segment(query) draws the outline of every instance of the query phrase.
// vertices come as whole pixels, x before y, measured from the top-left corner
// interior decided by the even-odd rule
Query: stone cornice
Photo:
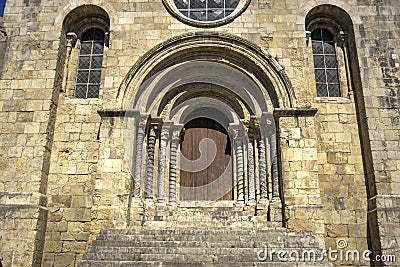
[[[276,108],[273,113],[275,118],[286,117],[311,117],[315,116],[318,110],[317,108]]]
[[[98,113],[102,118],[107,117],[135,117],[139,116],[140,112],[136,110],[114,109],[105,109],[103,110],[99,110],[97,111]]]

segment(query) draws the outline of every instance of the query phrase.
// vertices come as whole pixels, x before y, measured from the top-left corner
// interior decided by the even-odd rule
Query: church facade
[[[249,224],[282,231],[309,231],[322,250],[342,249],[372,252],[370,260],[330,260],[333,266],[382,266],[396,264],[374,261],[376,255],[391,255],[400,262],[400,97],[400,4],[395,0],[382,1],[352,0],[181,0],[75,1],[8,0],[5,6],[0,38],[0,257],[3,266],[78,266],[98,234],[105,229],[136,229],[148,227],[178,228],[180,223],[195,228],[203,225],[192,211],[201,212],[205,216],[222,207],[229,225],[238,227]],[[220,219],[214,218],[208,223],[218,225]]]

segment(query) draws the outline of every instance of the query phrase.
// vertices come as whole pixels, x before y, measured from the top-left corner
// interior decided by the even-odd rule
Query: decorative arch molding
[[[118,91],[117,97],[117,101],[122,109],[128,108],[132,99],[142,93],[140,89],[144,82],[156,74],[176,65],[182,64],[190,60],[202,60],[224,64],[243,73],[259,87],[266,98],[270,98],[274,108],[296,108],[297,104],[296,97],[291,83],[283,67],[270,55],[265,53],[256,45],[242,38],[224,33],[194,32],[195,33],[184,34],[168,40],[158,45],[141,57],[128,73],[122,83]]]
[[[83,8],[94,7],[102,10],[108,15],[110,22],[110,29],[113,25],[117,24],[118,16],[116,16],[117,12],[113,6],[113,5],[106,1],[102,0],[99,1],[95,0],[90,0],[84,1],[80,0],[82,1],[72,1],[67,4],[62,10],[58,12],[58,16],[56,18],[53,25],[62,27],[69,14],[75,10],[79,8]]]
[[[194,100],[192,98],[181,103],[175,107],[171,111],[170,115],[167,119],[172,122],[176,122],[176,124],[184,125],[194,118],[202,117],[203,112],[206,117],[210,118],[218,122],[222,125],[228,130],[230,124],[238,125],[241,123],[240,118],[236,112],[228,104],[216,99],[212,99],[205,97],[200,97]]]
[[[325,23],[332,23],[337,24],[338,28],[343,31],[348,31],[353,30],[353,20],[347,11],[340,7],[330,4],[325,4],[321,5],[315,6],[308,11],[306,18],[306,25],[310,25],[315,21],[321,20],[323,18],[329,20]]]
[[[316,0],[312,1],[308,1],[303,4],[299,9],[304,11],[304,17],[309,14],[313,13],[312,10],[314,9],[323,7],[328,8],[333,8],[341,11],[342,14],[346,14],[349,18],[351,18],[353,24],[361,24],[361,20],[358,14],[357,10],[355,10],[353,6],[349,5],[347,2],[339,0],[335,0],[334,4],[333,5],[332,1],[326,0]],[[325,13],[332,13],[331,9],[330,11]],[[339,19],[340,20],[341,19],[336,17],[335,20]]]
[[[217,100],[229,106],[232,111],[237,114],[240,119],[244,119],[250,115],[254,115],[251,108],[236,94],[224,87],[210,84],[198,83],[200,84],[186,84],[179,87],[171,91],[166,95],[162,99],[159,104],[152,112],[152,116],[162,117],[167,119],[168,114],[173,113],[174,109],[181,104],[191,100],[196,99],[201,97],[209,99]],[[192,103],[195,105],[197,103]]]

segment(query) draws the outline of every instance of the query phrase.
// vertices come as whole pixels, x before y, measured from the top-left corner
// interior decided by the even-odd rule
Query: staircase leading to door
[[[120,266],[233,266],[332,266],[325,260],[315,262],[311,261],[285,262],[278,259],[277,250],[285,249],[289,253],[296,250],[301,256],[304,251],[313,250],[317,256],[321,254],[321,248],[310,231],[295,231],[284,228],[275,223],[258,221],[252,210],[247,211],[237,207],[216,207],[206,208],[194,207],[191,208],[180,208],[174,211],[159,212],[149,221],[149,217],[141,224],[128,229],[108,229],[102,230],[90,247],[80,263],[79,267],[94,266],[110,267]]]

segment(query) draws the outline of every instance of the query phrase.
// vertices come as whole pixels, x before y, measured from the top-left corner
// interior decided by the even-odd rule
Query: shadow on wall
[[[2,27],[3,26],[0,26],[0,77],[1,79],[4,68],[6,64],[7,58],[7,53],[9,45],[9,41],[7,37],[7,35]],[[0,24],[1,25],[1,22]],[[1,267],[1,264],[0,266]]]
[[[3,18],[5,6],[5,0],[0,0],[0,78],[1,78],[5,61],[6,58],[5,58],[8,45],[7,44],[7,35],[2,24],[3,24]],[[0,267],[2,267],[1,262],[0,260]]]

